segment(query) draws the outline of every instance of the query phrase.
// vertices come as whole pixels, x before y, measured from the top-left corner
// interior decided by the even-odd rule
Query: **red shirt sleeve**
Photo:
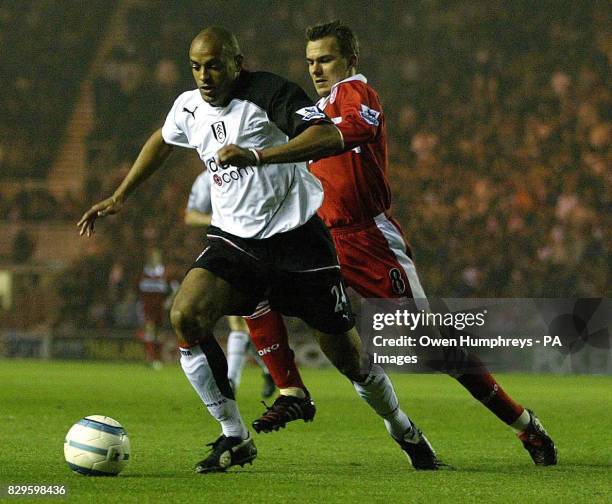
[[[372,142],[377,138],[382,120],[382,108],[376,94],[360,83],[349,82],[338,86],[334,103],[336,110],[334,115],[338,115],[343,119],[339,122],[334,121],[341,132],[345,143],[344,151],[348,151],[361,144]]]

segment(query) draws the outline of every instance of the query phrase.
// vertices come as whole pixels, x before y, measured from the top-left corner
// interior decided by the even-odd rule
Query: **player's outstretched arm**
[[[94,223],[97,218],[116,213],[120,211],[126,198],[145,180],[162,165],[174,148],[163,141],[161,128],[152,134],[144,145],[128,173],[112,196],[94,205],[82,216],[77,225],[80,229],[79,235],[91,236],[94,231]]]
[[[269,164],[299,162],[319,159],[341,153],[343,148],[343,141],[342,136],[334,124],[318,124],[309,127],[285,144],[279,145],[255,152],[232,144],[224,147],[218,151],[217,155],[221,164],[230,164],[237,167],[255,166],[261,164]]]

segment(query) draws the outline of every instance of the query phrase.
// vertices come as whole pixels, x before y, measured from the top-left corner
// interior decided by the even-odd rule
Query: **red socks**
[[[294,360],[294,354],[289,346],[287,331],[281,314],[272,310],[265,313],[255,318],[245,318],[252,341],[269,370],[274,381],[279,389],[296,388],[306,390]],[[468,358],[469,362],[469,369],[475,372],[461,376],[456,379],[478,400],[502,421],[510,426],[523,414],[524,408],[507,395],[477,356],[470,354]]]
[[[524,411],[524,407],[517,403],[509,396],[506,393],[496,381],[479,358],[473,354],[469,355],[471,369],[477,369],[476,374],[464,374],[456,379],[478,400],[501,420],[509,425],[513,424]]]
[[[269,311],[254,318],[245,318],[253,344],[266,365],[278,389],[298,388],[306,390],[294,360],[294,354],[289,346],[287,332],[284,322],[280,313],[273,311]]]

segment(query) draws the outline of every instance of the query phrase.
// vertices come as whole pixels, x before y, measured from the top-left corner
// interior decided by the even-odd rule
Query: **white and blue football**
[[[112,418],[100,415],[92,415],[81,419],[71,427],[66,435],[64,443],[64,453],[67,464],[74,472],[84,475],[97,476],[114,476],[120,473],[128,463],[130,456],[130,442],[127,433],[121,424]]]

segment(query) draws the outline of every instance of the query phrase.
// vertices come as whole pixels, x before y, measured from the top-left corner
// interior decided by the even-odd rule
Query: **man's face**
[[[236,56],[237,60],[223,51],[223,46],[219,41],[205,39],[192,43],[189,54],[192,73],[203,100],[213,106],[225,105],[240,70],[240,56]]]
[[[342,56],[336,37],[332,36],[328,36],[318,40],[307,42],[306,51],[306,58],[310,75],[317,93],[320,97],[324,97],[330,94],[333,85],[353,74],[355,60],[350,62],[346,57]]]

